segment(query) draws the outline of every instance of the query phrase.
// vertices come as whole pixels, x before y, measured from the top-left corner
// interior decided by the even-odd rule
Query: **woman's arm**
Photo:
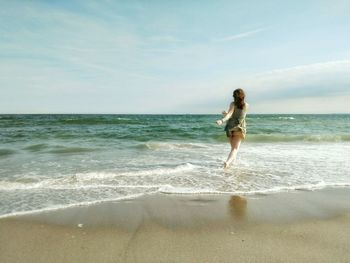
[[[216,121],[217,124],[220,125],[222,124],[229,119],[232,115],[234,111],[234,105],[232,102],[229,107],[229,109],[227,113],[225,114],[224,118]],[[224,112],[223,113],[224,115]]]

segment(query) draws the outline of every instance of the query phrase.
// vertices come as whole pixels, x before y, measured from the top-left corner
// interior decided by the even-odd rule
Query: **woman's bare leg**
[[[241,138],[240,136],[236,136],[232,135],[234,136],[229,137],[229,141],[231,146],[231,150],[230,154],[229,154],[227,159],[224,163],[224,168],[230,167],[228,166],[236,159],[237,153],[241,142]]]

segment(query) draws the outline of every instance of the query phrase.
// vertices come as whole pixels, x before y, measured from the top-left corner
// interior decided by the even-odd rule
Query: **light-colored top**
[[[226,125],[225,130],[231,131],[234,130],[240,130],[245,136],[246,132],[246,123],[245,119],[247,111],[249,106],[246,102],[245,105],[242,110],[235,107],[234,102],[232,102],[227,113],[222,120],[223,122],[228,121]]]

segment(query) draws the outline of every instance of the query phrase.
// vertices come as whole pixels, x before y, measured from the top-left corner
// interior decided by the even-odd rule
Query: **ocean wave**
[[[58,154],[73,154],[77,153],[92,152],[98,150],[95,148],[77,147],[71,147],[57,146],[52,149],[46,152]]]
[[[57,120],[57,123],[67,125],[129,125],[142,124],[145,122],[144,121],[136,119],[126,118],[116,117],[118,118],[111,117],[107,118],[109,117],[104,118],[103,116],[99,117],[92,117],[86,118],[88,117],[66,118],[61,118]]]
[[[141,149],[149,149],[153,150],[158,149],[190,149],[202,148],[206,148],[210,147],[205,144],[201,143],[186,143],[166,142],[145,142],[147,143],[142,143],[135,146],[136,148]]]
[[[38,144],[34,144],[24,147],[23,150],[28,151],[34,153],[41,152],[45,153],[66,154],[73,154],[78,153],[93,152],[99,150],[98,148],[80,147],[76,147],[60,145],[51,145],[44,143],[40,143]]]
[[[289,116],[281,116],[279,117],[278,118],[278,119],[285,120],[293,120],[296,118]]]
[[[262,185],[258,187],[248,188],[243,187],[242,190],[234,189],[226,191],[219,188],[198,188],[196,184],[185,184],[177,185],[181,181],[174,182],[176,185],[168,184],[162,184],[162,180],[156,180],[153,182],[143,179],[139,180],[132,179],[128,180],[120,180],[117,178],[123,176],[137,176],[156,175],[156,173],[163,175],[166,173],[170,175],[194,168],[181,166],[176,169],[168,170],[164,169],[141,171],[137,173],[88,173],[56,178],[50,178],[42,179],[30,177],[18,179],[14,181],[0,180],[0,190],[5,192],[22,190],[26,191],[37,190],[81,190],[92,189],[104,191],[103,189],[146,189],[161,193],[172,194],[259,194],[263,194],[296,190],[309,190],[320,189],[326,187],[343,187],[350,186],[350,182],[329,182],[321,181],[305,184],[288,184],[284,185],[267,187]],[[109,181],[107,179],[118,179]]]
[[[31,152],[38,152],[44,150],[42,149],[47,149],[49,146],[46,144],[43,143],[39,144],[35,144],[28,146],[22,149],[30,151]]]
[[[264,134],[253,134],[248,131],[246,137],[245,142],[263,143],[294,142],[346,142],[350,141],[350,134],[306,134],[302,135],[284,134],[280,133]],[[227,142],[229,138],[222,134],[216,134],[210,137],[216,142]]]
[[[279,134],[247,134],[246,141],[249,142],[295,142],[299,141],[310,142],[337,142],[350,141],[350,134],[309,134],[301,135]]]
[[[40,188],[40,187],[42,184],[43,183],[22,182],[1,181],[0,181],[0,190],[3,191],[23,190],[26,190]]]
[[[9,149],[0,149],[0,157],[3,157],[15,154],[16,152],[15,150]]]
[[[256,190],[230,191],[223,191],[207,188],[200,188],[181,186],[164,185],[158,184],[142,185],[123,184],[119,185],[97,184],[82,185],[80,184],[70,184],[60,185],[53,181],[48,180],[43,182],[31,183],[21,183],[0,181],[0,191],[27,190],[39,189],[56,190],[63,190],[102,189],[110,188],[113,189],[121,189],[126,188],[137,189],[141,188],[152,189],[156,192],[168,194],[244,194],[248,195],[255,194],[265,194],[299,190],[299,191],[306,190],[304,191],[322,189],[326,187],[346,187],[350,186],[350,183],[326,183],[322,182],[314,184],[309,184],[286,186],[282,186]]]
[[[294,191],[310,191],[322,189],[329,187],[349,187],[350,183],[329,183],[319,182],[321,183],[286,186],[274,187],[263,189],[252,190],[240,191],[221,191],[213,189],[205,188],[201,189],[199,188],[181,187],[177,187],[169,185],[165,185],[159,188],[159,192],[166,194],[232,194],[247,195],[270,194],[283,192]]]
[[[156,175],[163,175],[178,174],[180,173],[192,171],[198,168],[199,166],[194,165],[190,163],[185,163],[187,164],[183,164],[172,167],[157,168],[145,170],[141,170],[126,172],[117,173],[109,172],[97,172],[83,173],[79,173],[74,176],[78,181],[82,181],[98,179],[108,179],[120,177],[138,177]]]
[[[0,191],[6,191],[29,190],[34,190],[38,189],[43,190],[43,189],[50,190],[71,190],[94,189],[108,189],[106,188],[115,189],[120,189],[127,188],[131,189],[144,188],[149,189],[153,188],[157,189],[163,186],[155,184],[153,185],[125,184],[116,185],[106,184],[100,183],[86,184],[73,183],[73,181],[56,179],[48,179],[38,182],[18,182],[4,181],[0,181]]]
[[[158,191],[161,193],[172,194],[205,194],[224,193],[216,190],[207,188],[208,189],[199,189],[188,187],[176,187],[169,185],[165,185],[161,187],[160,187]]]
[[[103,181],[123,177],[137,177],[150,176],[179,174],[191,171],[198,168],[198,166],[187,163],[173,167],[158,168],[152,169],[117,173],[111,172],[97,172],[79,173],[69,176],[54,178],[41,178],[25,177],[12,181],[0,181],[0,190],[5,191],[21,190],[44,189],[77,189],[100,188],[150,188],[159,187],[162,185],[156,184],[149,185],[147,184],[107,184]]]

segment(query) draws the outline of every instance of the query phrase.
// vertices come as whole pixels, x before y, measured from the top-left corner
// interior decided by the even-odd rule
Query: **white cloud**
[[[212,113],[219,112],[226,107],[232,98],[232,91],[237,88],[242,88],[246,91],[247,99],[251,106],[249,112],[254,113],[350,113],[350,60],[342,60],[340,61],[330,61],[321,63],[317,63],[273,70],[260,73],[242,76],[224,76],[220,79],[217,79],[211,86],[214,91],[209,94],[202,94],[197,100],[193,99],[198,107],[198,112],[205,113]]]
[[[299,114],[308,113],[313,114],[350,113],[350,103],[349,105],[350,98],[350,94],[344,94],[342,95],[338,95],[318,96],[302,98],[283,99],[270,101],[269,100],[261,102],[254,104],[250,104],[250,111],[254,113],[260,113],[262,114],[273,113],[292,114],[290,113]]]
[[[294,96],[298,97],[309,96],[314,96],[332,93],[339,93],[346,92],[350,93],[350,60],[342,60],[340,61],[332,61],[298,66],[287,68],[274,70],[244,77],[244,78],[234,80],[235,85],[244,87],[251,92],[260,95],[264,93],[273,97],[273,93],[278,94],[277,98],[285,96]]]
[[[225,42],[240,39],[249,37],[254,35],[267,29],[268,28],[260,28],[258,29],[241,33],[233,35],[220,38],[217,38],[213,39],[213,41],[218,42]]]
[[[290,58],[294,55],[288,54],[280,59],[274,42],[280,35],[267,39],[266,45],[250,45],[248,53],[243,41],[236,41],[237,45],[225,45],[238,40],[253,37],[268,29],[256,21],[249,21],[250,25],[254,22],[254,30],[244,32],[248,21],[242,21],[234,25],[242,33],[231,35],[232,26],[225,28],[201,24],[199,29],[197,21],[187,20],[188,28],[183,27],[185,21],[180,17],[156,16],[141,4],[132,4],[132,8],[128,7],[123,9],[121,4],[109,3],[102,4],[92,1],[82,5],[80,10],[38,2],[26,5],[13,4],[11,11],[1,11],[0,35],[3,36],[0,50],[4,55],[0,63],[0,111],[15,109],[28,98],[35,104],[40,96],[52,99],[39,101],[54,105],[75,95],[75,100],[85,107],[87,99],[104,98],[104,109],[144,112],[175,112],[179,111],[205,113],[220,111],[225,108],[234,88],[239,87],[246,89],[248,98],[259,112],[269,105],[275,105],[271,110],[279,111],[284,110],[282,101],[302,99],[316,100],[322,97],[348,95],[350,85],[350,60],[335,61],[291,67],[253,74],[253,70],[271,68],[272,63],[283,61],[284,66],[299,60]],[[311,59],[333,56],[325,49],[320,51],[320,56],[313,54]],[[3,102],[12,99],[11,109],[4,106]],[[101,111],[101,105],[94,105],[89,110]],[[347,57],[345,51],[341,49],[339,57]],[[79,110],[79,103],[69,110]],[[244,76],[236,76],[242,72],[251,73]],[[301,61],[309,61],[307,57]],[[345,103],[339,99],[338,103]]]

